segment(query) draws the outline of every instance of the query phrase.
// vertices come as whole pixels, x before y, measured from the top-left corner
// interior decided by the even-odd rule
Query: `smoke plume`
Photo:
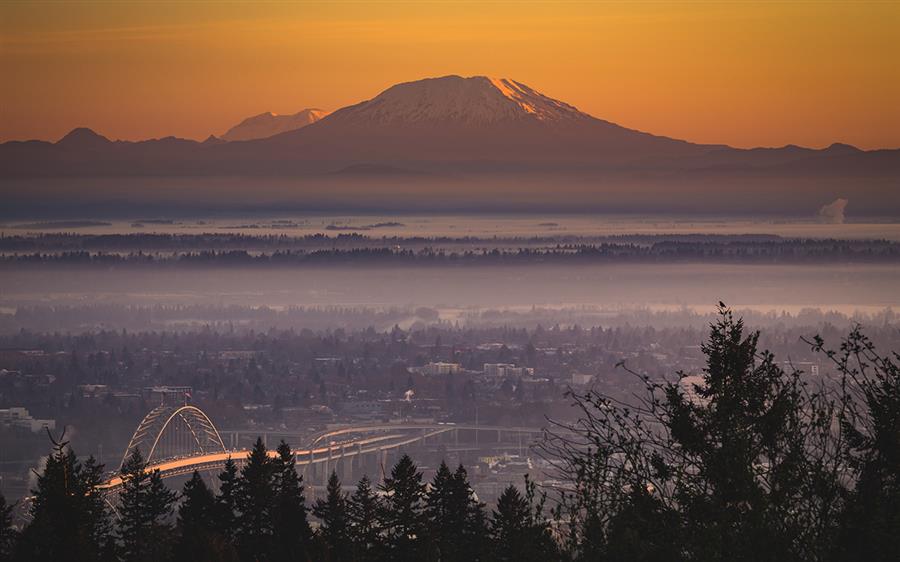
[[[845,219],[845,209],[848,203],[848,200],[843,198],[839,198],[831,203],[821,207],[817,214],[820,221],[833,224],[843,224]]]

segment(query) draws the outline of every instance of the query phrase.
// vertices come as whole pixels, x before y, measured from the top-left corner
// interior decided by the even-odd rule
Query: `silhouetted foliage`
[[[318,500],[313,508],[313,514],[322,521],[319,533],[324,552],[324,560],[336,562],[350,560],[352,550],[351,546],[347,495],[341,489],[341,483],[335,471],[333,471],[328,480],[325,500]]]
[[[282,441],[277,448],[277,455],[272,461],[274,492],[274,501],[272,511],[272,519],[275,560],[306,560],[312,534],[308,521],[302,477],[296,472],[294,456],[289,445]]]
[[[148,471],[146,463],[139,450],[135,449],[132,455],[126,460],[121,469],[122,487],[119,499],[120,505],[119,537],[121,544],[122,561],[131,562],[148,562],[168,559],[171,553],[173,529],[169,520],[177,495],[165,486],[158,470]]]
[[[497,561],[544,562],[558,559],[559,555],[556,544],[550,532],[549,524],[544,513],[544,496],[535,501],[535,484],[527,479],[525,496],[515,487],[511,485],[506,488],[499,498],[490,522],[490,533],[493,540],[491,559]]]
[[[56,451],[48,458],[42,474],[38,474],[37,487],[32,490],[31,522],[23,531],[16,549],[15,560],[24,561],[67,560],[75,562],[115,560],[115,550],[111,535],[109,516],[98,486],[102,480],[102,467],[91,458],[83,463],[78,461],[73,451],[67,447],[65,442],[54,442]]]
[[[422,482],[422,474],[408,455],[403,455],[391,470],[390,476],[385,477],[381,488],[385,495],[380,517],[382,527],[385,531],[386,556],[388,560],[399,562],[412,562],[424,559],[426,550],[425,536],[427,529],[423,508],[425,486]]]
[[[232,544],[236,544],[234,538],[236,534],[237,524],[236,514],[237,510],[239,478],[238,470],[234,460],[230,456],[226,461],[223,471],[218,476],[220,493],[215,499],[215,508],[214,517],[217,529]]]
[[[900,354],[895,352],[887,356],[879,355],[871,341],[856,327],[841,344],[840,350],[826,350],[824,341],[818,337],[812,342],[815,350],[825,352],[844,376],[843,386],[848,394],[840,417],[841,429],[846,436],[842,450],[853,484],[845,493],[846,505],[839,518],[836,542],[832,559],[844,561],[884,561],[900,559]]]
[[[867,340],[856,330],[838,352],[828,352],[837,367],[838,379],[830,384],[805,382],[800,371],[782,368],[772,354],[758,349],[759,332],[747,334],[743,324],[723,305],[702,349],[707,361],[698,381],[679,371],[676,382],[657,382],[635,373],[645,391],[629,404],[594,391],[571,395],[582,416],[575,424],[558,424],[543,447],[547,455],[563,461],[562,474],[574,487],[562,496],[558,516],[568,515],[566,547],[574,558],[586,560],[759,560],[896,559],[898,519],[896,514],[897,446],[900,427],[900,387],[895,364],[877,354]],[[823,341],[816,339],[813,347],[824,352]]]
[[[12,560],[13,551],[18,535],[12,524],[12,511],[14,504],[8,505],[4,496],[0,492],[0,561],[6,562]]]
[[[357,488],[351,496],[348,505],[348,518],[353,554],[353,560],[359,561],[375,559],[377,555],[381,553],[384,545],[381,522],[379,518],[382,511],[381,501],[375,492],[368,477],[364,476],[358,483]]]
[[[182,502],[179,508],[176,528],[178,537],[174,551],[174,561],[179,562],[212,562],[237,560],[237,554],[232,545],[226,541],[217,524],[217,505],[215,496],[206,484],[198,472],[194,471],[190,479],[185,485],[181,494]]]
[[[430,489],[426,495],[425,513],[429,524],[429,545],[432,559],[444,561],[475,561],[484,558],[484,537],[487,532],[483,505],[476,501],[469,483],[465,469],[460,465],[456,472],[451,473],[445,462],[442,462],[432,481]]]
[[[274,464],[268,456],[268,451],[261,438],[258,438],[242,470],[237,489],[236,500],[237,515],[236,524],[236,533],[238,548],[243,560],[270,560],[273,553],[274,522],[272,514],[275,504],[276,490],[275,485],[276,477]]]

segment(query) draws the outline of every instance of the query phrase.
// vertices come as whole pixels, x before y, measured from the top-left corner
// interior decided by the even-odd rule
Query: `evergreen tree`
[[[382,508],[381,523],[386,532],[386,552],[388,560],[399,562],[416,562],[423,559],[427,550],[424,538],[427,529],[423,515],[423,502],[425,486],[422,482],[422,474],[408,455],[403,455],[392,469],[390,477],[386,478],[381,488],[386,496]]]
[[[171,525],[168,520],[171,516],[176,495],[165,486],[158,470],[147,472],[147,465],[137,448],[126,461],[121,470],[122,488],[120,495],[120,508],[119,535],[123,560],[127,562],[148,562],[168,559],[173,534]]]
[[[459,514],[454,518],[458,519],[465,512],[465,518],[462,522],[462,532],[460,538],[460,546],[457,560],[486,560],[488,555],[488,527],[484,504],[478,501],[475,497],[474,491],[469,483],[467,472],[461,463],[454,472],[452,497],[455,508],[450,512]]]
[[[274,493],[274,501],[272,511],[272,519],[275,560],[303,560],[307,558],[312,535],[307,516],[308,510],[305,503],[304,487],[302,483],[302,478],[296,471],[294,455],[289,445],[282,441],[277,448],[277,455],[272,462]]]
[[[273,506],[275,502],[275,467],[261,438],[258,438],[241,472],[235,496],[237,509],[236,534],[238,549],[243,560],[269,561],[273,560],[274,536]]]
[[[671,448],[679,464],[673,471],[666,461],[656,463],[658,472],[678,474],[675,492],[684,522],[683,531],[688,550],[700,558],[782,562],[804,558],[794,547],[803,525],[793,520],[802,501],[802,486],[812,468],[805,463],[800,385],[797,373],[787,373],[778,366],[771,354],[757,351],[758,333],[745,334],[742,320],[733,320],[732,313],[722,306],[718,322],[712,326],[708,341],[701,348],[707,359],[702,384],[695,387],[698,400],[690,399],[677,384],[666,387],[667,428],[672,438]]]
[[[341,491],[341,483],[334,470],[328,480],[326,499],[318,500],[313,508],[313,514],[322,521],[319,533],[326,553],[324,559],[333,562],[346,562],[351,560],[351,547],[348,510],[348,499],[346,494]]]
[[[645,391],[629,404],[592,390],[582,395],[570,394],[583,414],[578,422],[567,426],[570,436],[555,435],[547,441],[547,453],[561,460],[574,486],[572,496],[563,498],[572,519],[573,536],[568,542],[583,560],[603,554],[611,559],[777,561],[823,559],[834,532],[834,517],[841,495],[838,475],[845,473],[836,450],[834,424],[840,417],[838,405],[825,391],[809,392],[794,369],[786,373],[770,353],[758,350],[759,332],[745,334],[744,325],[720,302],[720,315],[702,349],[707,359],[701,382],[686,390],[683,372],[677,381],[658,383],[635,372]]]
[[[352,560],[359,561],[374,560],[382,550],[383,544],[380,518],[382,511],[381,502],[372,487],[371,482],[365,475],[358,483],[357,488],[351,496],[347,506],[350,540],[353,552]]]
[[[682,559],[679,539],[680,535],[676,513],[668,509],[656,498],[643,489],[637,488],[630,493],[624,507],[613,515],[609,525],[605,554],[607,560],[626,560],[636,562],[675,562]],[[597,555],[588,551],[582,553],[582,560],[591,560],[590,554]]]
[[[174,559],[178,562],[215,562],[229,560],[236,560],[236,553],[231,545],[227,543],[217,529],[217,506],[215,497],[197,471],[195,470],[190,480],[185,484],[182,494],[182,502],[179,508],[176,528],[178,536]]]
[[[429,545],[433,558],[443,561],[472,561],[480,559],[482,552],[482,538],[485,534],[483,506],[475,500],[464,468],[460,465],[455,473],[451,473],[445,462],[441,462],[427,494],[425,511],[429,528]]]
[[[43,472],[38,475],[37,486],[32,492],[34,498],[30,510],[32,519],[21,535],[16,549],[15,560],[25,562],[31,561],[62,560],[77,562],[91,562],[115,559],[115,548],[110,531],[110,522],[103,498],[97,487],[101,481],[102,467],[91,458],[83,464],[78,461],[73,451],[67,448],[65,442],[55,443],[56,451],[48,458]]]
[[[13,552],[18,535],[12,524],[12,510],[15,504],[7,505],[5,497],[0,492],[0,561],[7,562],[12,560]]]
[[[237,529],[237,507],[239,487],[239,478],[237,466],[231,457],[227,457],[223,471],[218,476],[220,494],[215,498],[216,506],[214,515],[217,529],[229,543],[236,544],[234,537]]]
[[[500,562],[549,562],[560,558],[548,525],[543,515],[543,501],[534,504],[534,484],[526,479],[526,494],[524,497],[515,486],[509,485],[500,496],[490,524],[490,533],[493,541],[492,560]]]

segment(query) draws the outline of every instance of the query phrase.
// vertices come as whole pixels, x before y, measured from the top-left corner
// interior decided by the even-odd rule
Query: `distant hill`
[[[247,119],[220,138],[201,143],[171,137],[138,142],[110,141],[88,129],[77,129],[57,142],[8,142],[0,145],[0,188],[15,201],[25,201],[51,186],[63,198],[72,185],[79,185],[79,197],[155,201],[162,187],[201,206],[215,190],[215,203],[257,204],[264,194],[267,204],[322,205],[329,208],[427,209],[439,203],[446,208],[578,209],[648,211],[814,213],[837,198],[847,198],[849,213],[900,214],[900,150],[865,151],[840,143],[821,150],[793,146],[741,150],[723,145],[702,145],[634,130],[594,117],[513,79],[447,76],[397,84],[371,99],[325,115],[309,109],[289,117],[264,114]],[[105,194],[96,186],[109,183]],[[241,191],[250,182],[255,189]]]
[[[305,109],[291,115],[280,115],[269,112],[263,113],[246,119],[231,128],[219,138],[227,141],[240,141],[267,138],[282,133],[299,129],[322,119],[327,113],[319,109]]]

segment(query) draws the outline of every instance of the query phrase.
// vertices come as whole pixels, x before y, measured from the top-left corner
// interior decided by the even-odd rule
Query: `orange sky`
[[[333,109],[371,97],[392,83],[448,74],[510,76],[596,116],[633,128],[700,142],[723,142],[738,146],[798,144],[820,147],[839,140],[867,148],[900,146],[900,2],[771,2],[441,1],[351,1],[333,0],[242,4],[199,2],[3,2],[0,7],[0,140],[31,138],[56,139],[75,126],[89,126],[111,138],[136,139],[170,135],[199,138],[221,133],[241,118],[265,111],[291,113],[306,107]]]

